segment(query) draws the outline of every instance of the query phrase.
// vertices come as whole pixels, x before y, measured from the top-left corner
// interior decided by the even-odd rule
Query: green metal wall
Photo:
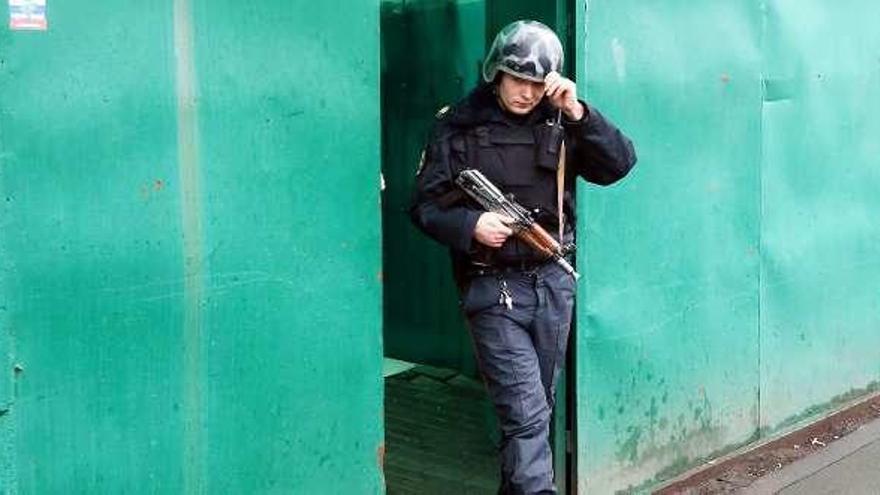
[[[335,6],[312,2],[140,1],[50,2],[48,32],[0,31],[0,260],[0,366],[0,493],[379,493],[382,485],[377,455],[382,439],[379,157],[379,10],[376,2],[348,2],[344,18]]]
[[[880,378],[880,303],[874,282],[880,274],[879,230],[870,213],[878,210],[875,192],[880,182],[877,136],[880,125],[880,39],[871,22],[880,12],[875,3],[855,0],[832,6],[824,1],[646,2],[591,0],[577,29],[586,29],[579,76],[588,97],[624,128],[636,141],[641,163],[621,185],[603,191],[581,184],[579,262],[584,279],[579,296],[577,351],[579,489],[582,494],[639,491],[712,457],[824,414],[843,401],[876,389]]]
[[[876,2],[852,0],[838,4],[816,1],[774,0],[766,5],[765,103],[762,115],[763,130],[762,203],[761,427],[774,431],[858,395],[880,389],[880,299],[876,282],[880,276],[880,223],[876,220],[880,207],[880,90],[880,34],[873,21],[880,18],[880,6]]]

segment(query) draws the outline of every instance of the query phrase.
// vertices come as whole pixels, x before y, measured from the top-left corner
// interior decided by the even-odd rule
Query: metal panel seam
[[[204,295],[201,204],[196,95],[196,72],[194,59],[193,32],[190,0],[174,0],[174,41],[176,64],[178,161],[181,194],[181,213],[184,259],[183,273],[184,277],[183,366],[183,409],[184,413],[183,464],[184,493],[205,493],[203,458],[201,378],[202,360],[201,346],[203,323],[201,304]]]
[[[0,386],[0,391],[6,390],[0,397],[0,490],[4,494],[18,494],[18,481],[16,437],[16,418],[14,409],[17,398],[17,386],[15,374],[15,361],[16,351],[14,330],[10,323],[8,298],[11,290],[9,279],[15,267],[6,244],[6,236],[10,231],[10,203],[8,195],[0,213],[0,269],[0,322],[0,347],[5,343],[6,348],[2,354],[0,377],[6,383]],[[4,142],[0,138],[0,190],[4,195],[9,194],[6,189],[3,159],[6,155]],[[0,137],[4,134],[4,122],[0,119]]]
[[[758,168],[757,173],[759,191],[758,192],[757,246],[758,264],[757,285],[758,289],[757,306],[756,310],[757,316],[757,370],[758,376],[755,419],[759,438],[762,424],[762,382],[761,378],[763,358],[762,349],[762,337],[763,283],[763,265],[764,261],[763,242],[764,194],[764,179],[763,175],[764,163],[764,109],[766,105],[766,47],[768,23],[767,16],[767,0],[760,0],[759,5],[761,16],[761,27],[759,44],[761,56],[760,76],[759,80],[761,96],[761,117],[758,122]]]
[[[573,404],[572,409],[574,416],[572,420],[573,439],[571,468],[572,473],[570,477],[571,483],[569,491],[575,494],[585,493],[587,489],[585,476],[581,476],[581,470],[585,463],[580,457],[581,443],[587,442],[587,431],[581,431],[580,424],[580,416],[587,413],[581,410],[579,396],[587,391],[583,388],[587,382],[586,377],[581,373],[582,360],[586,359],[587,351],[585,342],[583,348],[580,344],[581,338],[577,336],[581,332],[586,332],[586,324],[576,328],[573,340],[574,358],[573,365],[576,384],[572,396]],[[575,53],[572,54],[576,64],[574,74],[578,90],[584,99],[590,98],[587,92],[587,67],[589,52],[588,47],[590,40],[586,28],[590,15],[590,0],[576,0],[577,6],[575,34]],[[580,318],[579,314],[585,305],[580,305],[576,302],[574,310],[573,321],[575,325]],[[579,218],[578,232],[586,233],[584,215]],[[583,181],[579,179],[580,184],[575,189],[575,198],[579,196],[578,192],[583,190]],[[576,257],[578,265],[582,265],[586,257],[582,255]],[[580,291],[584,291],[583,282],[579,286]],[[578,270],[584,270],[585,266],[578,266]]]

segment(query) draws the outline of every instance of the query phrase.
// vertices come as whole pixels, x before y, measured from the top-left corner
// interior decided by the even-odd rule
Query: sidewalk
[[[848,435],[832,443],[825,450],[795,462],[779,470],[756,481],[739,493],[746,495],[762,495],[769,494],[792,495],[876,495],[880,494],[880,420],[874,420]]]
[[[825,417],[763,444],[731,453],[727,456],[697,467],[654,491],[654,495],[716,495],[720,494],[761,495],[781,494],[786,495],[880,495],[880,392],[870,396],[857,399]]]

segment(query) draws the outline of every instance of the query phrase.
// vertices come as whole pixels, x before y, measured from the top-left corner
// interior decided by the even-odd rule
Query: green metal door
[[[586,25],[586,96],[633,138],[641,161],[627,179],[611,189],[580,187],[579,262],[584,278],[579,295],[578,376],[578,480],[587,493],[607,493],[640,485],[665,470],[674,470],[752,439],[757,428],[759,236],[760,84],[759,7],[746,1],[707,5],[621,1],[590,3]]]
[[[48,32],[0,31],[0,186],[2,190],[0,300],[0,481],[3,493],[381,493],[379,457],[382,435],[379,159],[378,4],[350,1],[342,18],[337,7],[313,2],[172,0],[153,2],[48,2]]]

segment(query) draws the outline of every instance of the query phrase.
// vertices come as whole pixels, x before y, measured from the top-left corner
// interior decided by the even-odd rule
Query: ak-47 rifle
[[[513,235],[530,246],[543,256],[554,261],[577,280],[580,276],[564,257],[574,247],[570,245],[563,246],[535,221],[530,212],[518,203],[510,196],[506,196],[480,172],[474,169],[468,169],[461,172],[456,179],[456,184],[470,197],[482,206],[485,210],[510,217],[513,221],[509,226],[513,231]]]

